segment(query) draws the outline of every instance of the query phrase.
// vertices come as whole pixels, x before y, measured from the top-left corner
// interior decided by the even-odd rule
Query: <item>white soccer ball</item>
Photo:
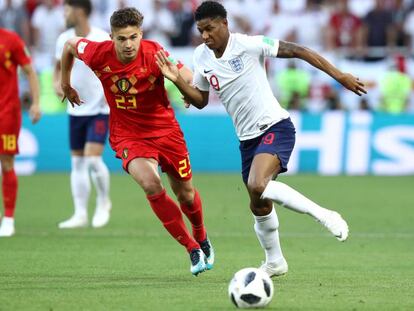
[[[267,273],[257,268],[244,268],[235,273],[235,274],[230,282],[228,289],[228,293],[231,300],[238,308],[262,308],[268,305],[273,297],[274,289],[273,283]]]

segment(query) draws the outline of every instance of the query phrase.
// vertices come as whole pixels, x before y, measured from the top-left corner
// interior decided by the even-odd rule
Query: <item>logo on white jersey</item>
[[[242,71],[244,67],[244,65],[241,58],[239,56],[228,61],[231,67],[234,72],[238,73]]]

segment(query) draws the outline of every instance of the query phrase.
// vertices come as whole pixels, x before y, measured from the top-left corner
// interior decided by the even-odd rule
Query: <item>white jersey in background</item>
[[[70,115],[77,116],[88,116],[100,114],[109,114],[109,108],[105,99],[103,89],[101,83],[92,70],[81,61],[76,58],[71,75],[71,81],[72,87],[78,91],[80,97],[86,104],[73,108],[68,102],[67,111]],[[56,50],[55,57],[57,61],[60,61],[65,42],[69,39],[76,37],[74,28],[71,28],[59,35],[56,45]],[[109,34],[99,28],[91,27],[91,32],[85,37],[89,40],[100,42],[103,41],[110,40]]]
[[[275,40],[262,36],[252,36],[231,33],[225,52],[220,58],[216,58],[213,51],[203,44],[197,47],[194,53],[194,76],[193,80],[194,86],[203,91],[208,91],[210,86],[214,89],[232,119],[237,135],[241,141],[258,137],[274,124],[289,117],[289,113],[281,107],[271,90],[266,74],[264,62],[266,56],[276,57],[278,52],[279,40]]]

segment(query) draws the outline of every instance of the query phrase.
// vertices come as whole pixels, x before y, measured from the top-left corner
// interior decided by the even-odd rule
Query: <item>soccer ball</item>
[[[262,308],[269,304],[273,296],[274,290],[273,283],[267,273],[257,268],[245,268],[236,272],[229,284],[228,291],[229,297],[236,307],[241,308]]]

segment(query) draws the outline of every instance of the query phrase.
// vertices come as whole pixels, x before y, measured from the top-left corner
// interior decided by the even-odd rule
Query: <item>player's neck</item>
[[[77,36],[81,37],[85,37],[90,33],[91,29],[91,28],[88,21],[86,20],[82,22],[81,22],[77,25],[73,28],[75,28],[75,32]]]
[[[230,35],[230,33],[228,33],[227,37],[224,42],[222,46],[218,48],[213,50],[214,53],[216,58],[221,58],[224,53],[227,47],[229,41]]]

